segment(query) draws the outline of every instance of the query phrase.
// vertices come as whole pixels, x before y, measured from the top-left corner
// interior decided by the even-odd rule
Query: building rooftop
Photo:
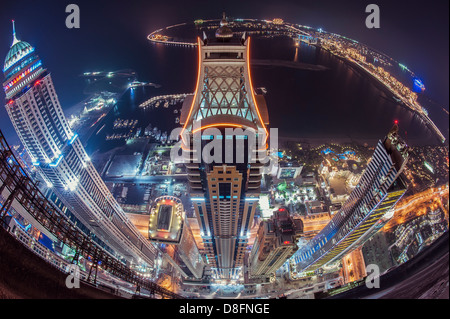
[[[164,196],[156,199],[155,202],[151,208],[149,219],[149,229],[148,227],[149,236],[148,236],[151,241],[157,241],[165,243],[179,243],[183,229],[183,207],[181,201],[177,198],[170,196]]]
[[[394,125],[386,137],[383,143],[385,147],[387,152],[391,157],[397,171],[399,171],[407,159],[409,155],[409,148],[403,139],[399,136],[398,131],[399,129],[397,124]]]
[[[282,207],[278,209],[280,210],[274,212],[272,219],[274,224],[275,230],[278,234],[278,236],[281,240],[281,242],[286,243],[292,243],[293,238],[298,237],[303,231],[303,222],[299,219],[293,219],[290,215],[289,211],[286,207]]]
[[[223,17],[220,23],[220,27],[216,30],[216,38],[222,40],[229,39],[233,37],[233,32],[228,26],[228,21],[227,21],[225,13],[223,13]]]
[[[28,53],[34,51],[34,48],[28,43],[24,41],[21,41],[17,39],[15,30],[14,21],[13,22],[13,41],[9,50],[6,56],[4,64],[4,71]]]

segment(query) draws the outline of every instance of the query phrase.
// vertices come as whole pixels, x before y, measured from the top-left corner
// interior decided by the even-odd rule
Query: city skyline
[[[81,28],[69,29],[63,4],[52,5],[44,0],[31,18],[25,18],[34,7],[9,3],[2,15],[19,14],[9,20],[9,46],[3,65],[4,116],[0,113],[0,227],[1,253],[0,296],[8,298],[58,295],[62,298],[188,299],[231,299],[448,298],[449,161],[448,88],[441,89],[448,81],[448,30],[441,29],[449,21],[442,2],[427,11],[381,1],[381,28],[369,28],[365,3],[350,0],[343,5],[325,0],[317,4],[297,3],[247,5],[230,2],[226,8],[199,3],[191,6],[177,2],[151,4],[81,3]],[[204,308],[187,305],[170,311],[201,313]],[[20,273],[34,278],[27,289]],[[421,20],[411,21],[414,15],[423,15],[423,28],[418,29]],[[248,305],[235,311],[257,311]],[[39,15],[43,24],[32,27]],[[441,18],[429,21],[429,12]],[[97,17],[85,13],[98,10]],[[56,19],[41,19],[49,14]],[[187,8],[183,14],[174,9]]]

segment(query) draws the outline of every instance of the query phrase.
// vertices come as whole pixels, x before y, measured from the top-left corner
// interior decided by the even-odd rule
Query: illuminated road
[[[449,196],[449,190],[448,185],[438,188],[431,188],[425,191],[410,196],[404,199],[396,206],[393,218],[383,227],[383,231],[388,231],[399,225],[426,214],[428,209],[434,210],[440,208],[443,210],[448,221],[448,209],[444,208],[442,201]]]

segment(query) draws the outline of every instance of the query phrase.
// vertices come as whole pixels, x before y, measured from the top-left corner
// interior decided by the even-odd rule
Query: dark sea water
[[[420,118],[397,103],[389,92],[381,87],[369,76],[351,67],[345,62],[318,48],[302,44],[298,49],[290,44],[291,40],[284,38],[275,39],[256,39],[253,43],[253,58],[276,58],[287,59],[324,66],[329,69],[322,71],[315,71],[276,67],[253,67],[254,86],[265,86],[268,91],[266,98],[270,117],[271,127],[278,127],[280,136],[315,138],[333,137],[338,138],[349,138],[361,140],[382,138],[393,125],[394,120],[398,120],[401,134],[411,143],[437,143],[434,134],[427,129]],[[445,124],[448,130],[448,123],[438,123]]]
[[[252,74],[255,87],[263,87],[267,89],[266,99],[269,112],[270,127],[279,129],[279,136],[318,139],[352,139],[362,141],[373,141],[384,137],[392,126],[395,119],[399,121],[400,132],[409,144],[436,144],[437,140],[434,134],[424,125],[419,117],[395,102],[391,94],[370,77],[323,50],[303,44],[297,49],[289,38],[280,37],[271,39],[265,38],[256,38],[252,40],[251,59],[285,60],[324,66],[326,70],[312,70],[274,66],[252,66]],[[161,84],[162,88],[137,88],[132,95],[129,90],[119,102],[114,116],[122,118],[136,118],[140,120],[140,125],[156,124],[158,128],[169,131],[177,126],[174,120],[173,107],[165,110],[149,110],[143,111],[138,108],[139,103],[155,95],[192,92],[195,88],[197,52],[194,48],[167,46],[148,43],[148,58],[154,63],[151,69],[138,69],[139,80]],[[438,126],[447,128],[444,134],[448,133],[448,123],[440,123],[438,118]]]

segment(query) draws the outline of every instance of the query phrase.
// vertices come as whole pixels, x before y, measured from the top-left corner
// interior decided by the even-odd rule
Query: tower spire
[[[228,26],[228,21],[227,21],[225,12],[223,12],[223,17],[221,21],[220,22],[220,26],[216,31],[216,38],[220,39],[223,41],[228,40],[233,37],[233,33],[231,29]]]
[[[16,36],[15,25],[15,20],[12,20],[13,28],[13,42],[11,46],[11,47],[15,45],[18,41],[19,43],[19,41]]]

